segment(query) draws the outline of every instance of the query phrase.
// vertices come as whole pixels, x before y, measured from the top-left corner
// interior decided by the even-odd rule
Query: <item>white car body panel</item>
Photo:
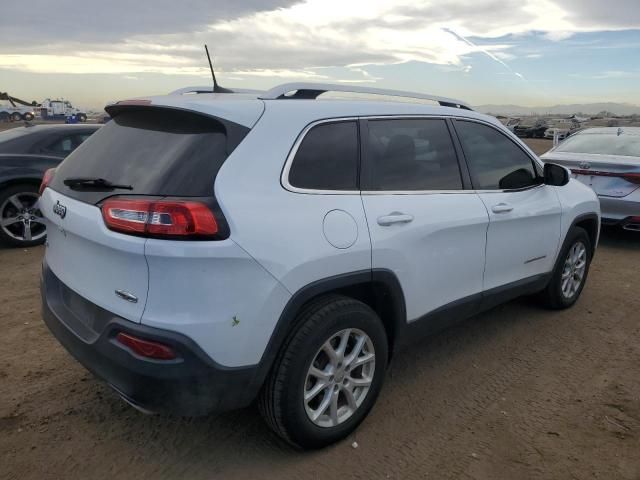
[[[408,322],[449,303],[482,292],[484,259],[488,218],[486,210],[478,195],[470,191],[459,193],[409,194],[379,194],[363,195],[371,237],[373,268],[389,269],[396,274],[404,292]],[[376,219],[394,212],[410,215],[414,218],[408,223],[380,225]]]
[[[62,282],[75,292],[102,308],[133,322],[140,322],[146,301],[149,274],[144,252],[144,247],[146,239],[114,232],[105,226],[100,209],[96,206],[81,202],[60,194],[47,187],[39,201],[39,207],[47,223],[47,249],[45,255],[49,267]],[[117,296],[115,290],[121,290],[137,297],[136,303],[127,301]],[[64,219],[53,212],[53,207],[58,201],[67,209]]]
[[[489,213],[490,222],[487,234],[486,265],[484,280],[484,291],[537,275],[550,272],[553,268],[555,256],[560,239],[560,218],[561,212],[560,203],[553,187],[541,186],[515,192],[484,192],[478,193]],[[499,212],[500,208],[513,210]]]
[[[145,254],[149,268],[149,294],[142,321],[144,325],[176,331],[196,340],[200,347],[218,363],[226,367],[235,367],[255,364],[259,362],[273,331],[275,323],[291,296],[288,291],[232,240],[214,241],[179,241],[148,239],[145,248]]]

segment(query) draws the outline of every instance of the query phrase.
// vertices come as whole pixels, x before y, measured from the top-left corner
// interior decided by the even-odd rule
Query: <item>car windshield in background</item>
[[[558,146],[555,151],[560,152],[582,153],[606,155],[612,155],[640,157],[640,136],[636,135],[594,134],[586,133],[575,135],[570,137]]]

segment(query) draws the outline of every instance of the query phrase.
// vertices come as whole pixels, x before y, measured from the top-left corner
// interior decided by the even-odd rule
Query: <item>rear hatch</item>
[[[85,142],[59,165],[52,180],[40,198],[40,208],[48,223],[48,244],[46,262],[53,273],[76,294],[107,310],[132,321],[139,322],[145,307],[149,282],[145,252],[146,232],[121,233],[107,227],[100,207],[116,197],[132,202],[177,199],[181,201],[198,201],[215,211],[217,207],[213,190],[216,174],[229,154],[248,132],[249,128],[211,116],[172,108],[141,106],[117,106],[108,111],[114,118]],[[82,314],[81,302],[77,302],[77,314]],[[135,218],[125,218],[129,223],[136,222]],[[75,305],[65,305],[73,311]]]
[[[573,177],[592,188],[598,195],[610,197],[625,197],[640,187],[640,157],[604,155],[584,153],[575,153],[551,151],[542,157],[543,161],[557,163],[570,169]]]

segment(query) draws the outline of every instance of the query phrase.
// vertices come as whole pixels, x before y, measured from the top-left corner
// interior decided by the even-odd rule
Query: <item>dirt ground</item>
[[[546,311],[529,299],[517,300],[481,315],[399,354],[391,365],[382,394],[370,415],[351,438],[321,451],[303,453],[290,449],[265,427],[255,408],[199,419],[145,416],[124,403],[104,385],[96,380],[62,349],[40,319],[38,276],[43,249],[0,249],[0,470],[0,479],[241,479],[359,478],[364,479],[464,479],[640,479],[640,257],[640,234],[605,229],[582,297],[572,309],[559,312]]]

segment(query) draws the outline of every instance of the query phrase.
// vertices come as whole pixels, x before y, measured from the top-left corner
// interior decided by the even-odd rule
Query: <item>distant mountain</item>
[[[604,103],[574,104],[536,107],[529,107],[514,105],[496,105],[492,104],[476,106],[475,109],[483,113],[490,113],[496,115],[515,115],[519,116],[526,115],[569,115],[579,113],[590,115],[594,115],[603,111],[611,112],[617,115],[625,115],[640,114],[640,106],[626,103],[602,102]]]

